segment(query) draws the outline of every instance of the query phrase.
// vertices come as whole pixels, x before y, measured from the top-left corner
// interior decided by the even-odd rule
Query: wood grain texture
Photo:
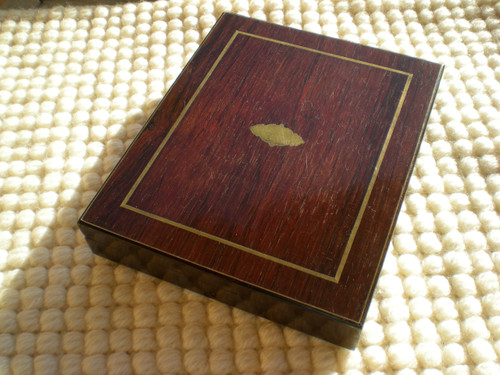
[[[142,245],[146,254],[162,254],[181,263],[288,303],[358,328],[362,325],[414,161],[442,70],[442,66],[413,58],[228,14],[224,14],[185,69],[80,220],[81,229],[89,236],[101,231],[105,237]],[[250,132],[251,125],[272,123],[285,125],[304,140],[304,144],[294,147],[271,147]],[[104,247],[111,240],[97,240]]]

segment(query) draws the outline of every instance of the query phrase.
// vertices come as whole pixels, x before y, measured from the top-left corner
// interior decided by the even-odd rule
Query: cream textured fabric
[[[500,300],[499,283],[500,263],[500,55],[500,3],[494,1],[426,0],[314,1],[280,0],[174,0],[109,7],[69,8],[0,12],[0,374],[207,374],[366,374],[500,374]],[[342,349],[93,256],[74,223],[221,12],[230,11],[445,63],[444,76],[413,175],[358,349],[354,351]]]

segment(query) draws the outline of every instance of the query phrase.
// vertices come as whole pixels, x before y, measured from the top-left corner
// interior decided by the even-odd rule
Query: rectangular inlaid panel
[[[372,187],[395,125],[412,76],[408,73],[246,33],[236,31],[230,40],[126,197],[122,206],[144,215],[188,231],[222,242],[238,249],[310,274],[336,282],[339,278],[370,195]],[[295,146],[270,145],[253,134],[250,127],[258,125],[281,124],[302,138],[303,144]],[[290,79],[302,75],[300,80]]]

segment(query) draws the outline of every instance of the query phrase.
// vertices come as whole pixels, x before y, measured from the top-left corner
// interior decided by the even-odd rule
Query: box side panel
[[[337,345],[351,349],[355,349],[362,329],[324,314],[271,295],[265,292],[236,283],[224,277],[177,260],[153,250],[138,245],[126,240],[115,237],[105,232],[80,221],[79,226],[92,250],[97,254],[118,263],[148,274],[246,311],[319,338]]]

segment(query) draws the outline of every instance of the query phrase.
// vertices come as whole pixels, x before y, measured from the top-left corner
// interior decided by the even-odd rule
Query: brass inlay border
[[[411,75],[407,80],[400,100],[396,109],[395,114],[382,149],[374,169],[374,172],[368,186],[367,192],[362,202],[362,204],[352,231],[342,257],[337,272],[339,279],[342,272],[353,243],[362,218],[370,197],[375,182],[378,175],[379,169],[384,157],[396,123],[398,118],[412,78]]]
[[[241,31],[237,30],[234,34],[240,34],[272,42],[279,44],[288,46],[311,52],[317,53],[347,61],[354,62],[359,64],[377,68],[388,71],[396,73],[405,75],[411,78],[414,74],[403,71],[371,63],[347,57],[330,53],[307,47],[266,37],[262,36]]]
[[[413,74],[406,72],[358,60],[298,45],[249,33],[237,30],[232,36],[222,51],[173,125],[124,199],[120,205],[120,207],[150,218],[224,244],[262,258],[338,284],[362,218],[367,205],[381,165],[383,160],[411,82]],[[225,239],[151,213],[129,205],[128,202],[147,173],[201,91],[238,35],[243,35],[324,55],[335,58],[408,76],[384,143],[369,183],[368,188],[359,211],[357,217],[335,275],[332,277],[296,264],[258,251]]]
[[[108,175],[108,177],[105,181],[100,187],[97,192],[92,199],[83,212],[80,219],[88,224],[90,224],[83,219],[91,207],[100,195],[109,182],[110,178],[119,167],[135,144],[139,139],[144,131],[146,130],[147,126],[143,126],[135,137],[130,145],[122,156],[118,162]],[[167,92],[160,101],[149,116],[145,124],[149,123],[151,119],[155,116],[161,106],[175,86],[175,83],[178,81],[182,74],[179,74],[173,83],[167,91]],[[223,17],[219,17],[211,30],[215,29],[218,25],[222,18]],[[199,49],[205,44],[208,38],[207,37],[200,43]],[[191,56],[186,66],[188,66],[196,55],[196,53]]]
[[[429,116],[434,103],[435,97],[437,93],[444,69],[444,65],[441,65],[437,77],[430,99],[426,112],[424,119],[424,126],[421,127],[417,143],[416,144],[417,146],[421,144],[424,134],[426,126],[425,126],[428,122]],[[419,147],[416,147],[411,160],[410,166],[414,166],[419,151]],[[403,200],[406,193],[406,189],[403,189],[400,194],[398,201],[398,206],[401,206]],[[391,224],[390,228],[389,233],[392,233],[394,226],[399,215],[394,215]],[[378,262],[375,275],[378,273],[382,265],[382,261],[383,261],[385,257],[381,256]],[[370,295],[375,286],[375,283],[377,279],[375,276],[372,280],[369,290],[368,295]],[[371,299],[366,298],[364,302],[362,311],[362,315],[365,313],[368,303]],[[389,242],[392,238],[392,236],[387,236],[386,240],[385,240],[383,249],[387,250]],[[403,186],[408,186],[408,181],[412,174],[407,172]],[[362,319],[361,315],[360,322]]]
[[[328,276],[307,268],[275,257],[236,243],[227,240],[222,238],[185,225],[148,212],[129,205],[123,206],[129,210],[156,220],[176,227],[221,243],[230,246],[273,262],[279,263],[300,271],[322,278],[327,278]]]

